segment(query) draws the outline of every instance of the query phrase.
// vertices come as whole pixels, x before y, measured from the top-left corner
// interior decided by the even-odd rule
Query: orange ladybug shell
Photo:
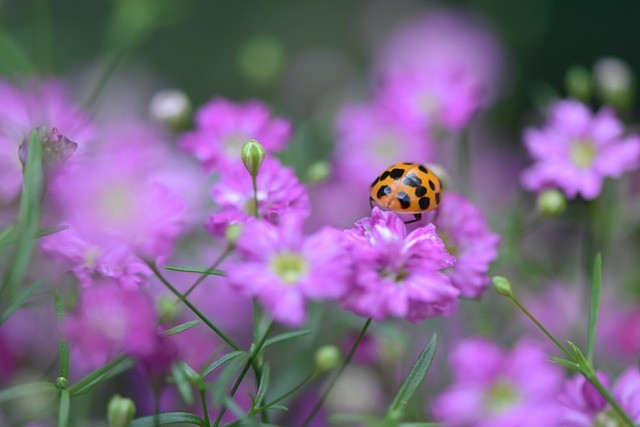
[[[382,207],[395,212],[413,214],[421,213],[436,209],[440,205],[442,185],[440,179],[430,170],[421,164],[408,162],[395,164],[387,169],[372,183],[370,191],[371,199]]]

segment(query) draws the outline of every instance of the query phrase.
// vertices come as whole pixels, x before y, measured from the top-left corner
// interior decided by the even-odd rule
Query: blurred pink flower
[[[66,318],[64,326],[65,334],[71,342],[71,347],[76,353],[75,361],[84,367],[95,368],[103,364],[121,352],[136,356],[144,356],[154,351],[157,315],[151,299],[141,290],[127,290],[116,281],[106,280],[81,290],[79,303],[77,311]]]
[[[206,170],[223,172],[225,168],[239,163],[242,145],[250,139],[256,139],[270,153],[278,152],[286,146],[291,136],[291,124],[285,119],[273,116],[267,106],[256,100],[252,100],[241,103],[235,103],[223,98],[214,98],[198,110],[196,114],[196,129],[183,135],[181,142],[182,147],[201,161]]]
[[[302,218],[306,218],[310,212],[309,200],[306,188],[299,181],[292,169],[281,165],[275,158],[267,157],[264,162],[257,177],[258,214],[260,218],[276,223],[281,215],[288,213],[296,215]],[[251,177],[242,163],[230,166],[221,174],[220,179],[214,186],[212,190],[213,201],[221,208],[207,221],[206,227],[214,236],[221,237],[228,226],[235,223],[242,223],[254,217],[255,205]]]
[[[449,253],[456,257],[456,264],[446,273],[451,279],[453,285],[460,290],[460,296],[468,298],[480,297],[484,291],[490,284],[488,273],[490,263],[497,258],[500,236],[490,231],[486,219],[481,211],[466,198],[456,193],[447,192],[440,207],[434,223],[438,235],[444,242]]]
[[[358,221],[354,228],[345,231],[349,244],[349,250],[353,268],[353,285],[343,299],[343,307],[359,315],[370,317],[379,322],[390,316],[406,319],[411,322],[419,322],[428,317],[449,315],[456,309],[459,292],[452,284],[450,278],[441,271],[455,264],[455,258],[447,252],[442,241],[437,235],[432,224],[419,228],[408,234],[404,223],[395,213],[383,211],[374,206],[371,216]]]
[[[59,82],[53,81],[31,82],[22,89],[0,80],[0,205],[12,203],[19,195],[22,185],[22,165],[20,161],[19,148],[22,143],[34,128],[42,126],[48,129],[56,128],[59,133],[83,147],[84,143],[92,137],[93,129],[86,114],[70,101],[66,88]]]
[[[535,163],[522,173],[522,184],[526,189],[536,192],[551,188],[557,188],[563,191],[568,198],[573,199],[579,195],[588,200],[596,198],[600,193],[604,179],[608,177],[618,178],[625,172],[637,169],[640,164],[640,136],[634,134],[625,138],[623,124],[608,107],[594,114],[582,103],[572,100],[563,100],[555,103],[549,109],[547,124],[541,129],[528,128],[524,134],[524,142]]]
[[[307,237],[302,235],[302,219],[293,215],[287,215],[282,217],[278,226],[263,220],[257,220],[247,223],[237,244],[238,249],[242,255],[240,262],[227,264],[226,271],[231,284],[247,295],[255,296],[275,320],[291,327],[299,327],[304,323],[306,316],[306,299],[317,300],[337,299],[343,295],[348,284],[349,260],[343,241],[342,233],[335,229],[325,228]]]
[[[556,425],[560,416],[560,408],[556,401],[562,380],[562,371],[548,361],[547,356],[540,345],[523,340],[507,353],[494,343],[481,338],[473,338],[459,342],[454,349],[450,360],[453,378],[451,386],[432,400],[431,409],[436,421],[452,427],[535,427]]]

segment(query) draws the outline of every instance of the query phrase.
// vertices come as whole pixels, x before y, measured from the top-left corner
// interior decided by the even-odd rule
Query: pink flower
[[[183,135],[181,142],[182,147],[199,159],[208,171],[216,170],[223,171],[225,167],[239,163],[241,150],[244,143],[251,139],[257,139],[269,153],[278,152],[286,146],[291,136],[291,125],[286,119],[272,117],[268,107],[260,102],[253,100],[240,104],[221,98],[215,98],[198,110],[196,114],[196,129]]]
[[[19,153],[19,147],[34,128],[42,126],[48,130],[56,128],[58,133],[82,146],[92,135],[93,131],[86,114],[71,102],[66,89],[61,83],[53,81],[34,82],[22,89],[11,85],[5,81],[0,81],[0,204],[8,204],[16,200],[22,188],[22,166]]]
[[[480,210],[464,197],[455,193],[447,192],[440,207],[434,223],[437,229],[438,234],[444,242],[449,253],[457,258],[456,265],[447,273],[450,277],[453,285],[460,290],[461,296],[469,298],[478,298],[491,283],[487,273],[491,262],[497,258],[500,236],[490,231],[485,217]]]
[[[404,318],[412,322],[418,322],[432,316],[445,316],[450,314],[456,309],[459,292],[452,284],[450,278],[441,271],[455,264],[455,259],[446,250],[442,241],[437,235],[432,224],[419,228],[408,234],[405,225],[395,213],[382,211],[375,206],[371,216],[357,222],[355,228],[345,231],[348,240],[353,269],[353,285],[342,301],[345,308],[359,315],[370,317],[379,322],[390,316]]]
[[[450,360],[452,369],[453,381],[449,388],[436,397],[431,405],[432,413],[437,421],[451,427],[535,427],[556,425],[560,416],[560,409],[556,401],[557,394],[561,386],[562,374],[558,368],[549,362],[542,348],[537,344],[525,341],[521,342],[509,352],[505,352],[495,344],[484,339],[475,338],[462,341],[454,349]]]
[[[535,163],[522,173],[522,183],[526,189],[537,192],[551,188],[561,189],[569,199],[573,199],[579,195],[588,200],[596,198],[600,193],[604,179],[608,177],[618,178],[625,172],[637,169],[640,164],[640,136],[634,134],[625,138],[623,125],[615,116],[611,109],[605,108],[594,114],[582,103],[572,100],[563,100],[555,103],[550,107],[548,121],[543,129],[527,129],[524,134],[524,142]]]
[[[274,319],[288,326],[297,327],[304,323],[306,316],[306,299],[317,300],[337,299],[343,295],[348,284],[349,260],[343,241],[342,233],[334,229],[325,228],[307,237],[302,235],[302,221],[298,216],[284,215],[277,226],[264,220],[256,220],[245,224],[237,246],[242,256],[241,261],[227,266],[227,274],[231,284],[244,293],[256,297]]]
[[[72,343],[71,347],[76,351],[77,359],[84,365],[90,367],[98,367],[121,352],[136,356],[143,356],[149,354],[154,348],[156,331],[155,326],[157,320],[155,309],[151,300],[142,290],[127,290],[117,282],[112,280],[107,280],[90,287],[81,290],[79,306],[77,312],[68,316],[64,325],[65,333]]]
[[[258,217],[276,223],[279,217],[286,213],[294,214],[302,218],[308,217],[310,211],[309,198],[305,187],[300,183],[292,169],[282,166],[275,158],[266,158],[257,177]],[[254,217],[254,204],[253,187],[250,175],[241,163],[230,167],[221,174],[220,179],[214,186],[212,191],[213,199],[221,209],[211,217],[205,225],[214,236],[222,236],[227,226],[236,223],[242,223]]]

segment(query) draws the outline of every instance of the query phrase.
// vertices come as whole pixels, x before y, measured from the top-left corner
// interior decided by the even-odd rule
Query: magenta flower
[[[572,100],[563,100],[555,103],[550,107],[548,121],[543,129],[527,129],[524,134],[524,142],[535,163],[522,173],[522,183],[526,189],[537,192],[551,188],[561,189],[569,199],[579,196],[588,200],[596,198],[600,193],[604,179],[608,177],[618,178],[625,172],[637,169],[640,164],[640,135],[624,136],[623,124],[617,119],[611,109],[605,108],[594,114],[582,103]]]
[[[619,426],[624,424],[618,415],[611,407],[601,393],[580,374],[566,381],[564,388],[558,399],[562,407],[563,415],[559,427]],[[606,375],[598,372],[598,377],[607,389],[612,390],[612,395],[635,423],[640,422],[640,373],[635,366],[628,369],[620,376],[611,389]]]
[[[393,69],[387,72],[383,77],[377,100],[397,122],[420,129],[434,129],[443,128],[450,131],[458,131],[467,126],[472,117],[477,113],[482,105],[482,93],[481,88],[475,79],[457,67],[436,67],[432,68],[408,69]]]
[[[111,358],[122,352],[135,356],[143,356],[153,352],[155,341],[157,316],[151,299],[141,290],[127,290],[117,282],[112,280],[107,280],[81,290],[79,306],[77,312],[68,316],[64,325],[65,334],[72,342],[71,346],[76,351],[77,360],[87,367],[97,367],[105,363]]]
[[[79,143],[81,147],[92,135],[93,130],[87,115],[71,102],[66,89],[61,83],[53,81],[36,82],[22,89],[13,86],[0,80],[0,204],[8,204],[15,201],[20,192],[22,185],[22,165],[20,160],[19,147],[34,128],[42,126],[49,130],[55,128],[56,132],[73,141]]]
[[[450,360],[452,369],[453,381],[449,388],[435,398],[430,406],[436,421],[452,427],[533,427],[557,425],[560,415],[560,409],[556,399],[561,386],[562,374],[558,368],[549,362],[543,348],[533,342],[523,341],[510,351],[505,352],[493,343],[481,338],[463,340],[454,349]]]
[[[282,166],[275,158],[266,158],[257,177],[258,216],[272,222],[277,222],[279,217],[285,213],[291,213],[303,218],[307,217],[310,212],[309,198],[305,187],[300,183],[292,169]],[[221,174],[220,179],[214,186],[212,191],[213,199],[220,206],[220,211],[211,216],[206,225],[207,229],[215,236],[222,236],[227,226],[234,223],[241,223],[255,216],[255,205],[251,177],[242,163],[230,167]]]
[[[491,262],[497,258],[500,236],[490,231],[485,217],[481,211],[467,199],[460,195],[448,192],[442,203],[434,223],[437,229],[438,235],[444,242],[449,253],[456,257],[456,265],[446,273],[451,279],[453,285],[460,290],[460,295],[467,298],[478,298],[491,283],[487,273]]]
[[[370,317],[379,322],[390,316],[407,319],[411,322],[418,322],[432,316],[445,316],[451,314],[456,309],[459,292],[452,284],[450,278],[441,271],[455,265],[455,259],[446,250],[443,242],[436,234],[435,227],[431,224],[417,229],[407,235],[405,224],[395,213],[382,211],[375,206],[371,216],[358,221],[353,229],[344,231],[348,240],[353,269],[353,285],[342,301],[345,308],[359,315]]]
[[[208,171],[216,170],[223,171],[227,166],[239,163],[241,150],[244,143],[251,139],[256,139],[271,153],[280,151],[286,146],[291,136],[291,125],[286,119],[273,117],[267,106],[255,100],[251,100],[241,104],[230,101],[223,98],[215,98],[198,110],[196,114],[196,129],[183,135],[181,142],[183,148],[194,155]]]
[[[435,160],[437,153],[437,148],[434,143],[427,138],[424,133],[412,127],[405,126],[393,120],[384,110],[373,105],[356,105],[347,106],[341,110],[336,121],[336,134],[337,142],[335,154],[335,159],[338,178],[358,186],[365,194],[373,179],[377,176],[391,164],[410,160],[423,163]]]
[[[226,267],[231,284],[244,293],[258,298],[261,303],[275,320],[291,327],[298,327],[304,323],[306,316],[306,299],[315,300],[337,299],[343,295],[348,284],[349,260],[343,240],[343,234],[334,229],[325,228],[307,237],[302,235],[302,221],[297,215],[283,215],[278,226],[263,220],[256,220],[245,224],[237,246],[242,256],[242,261]]]
[[[161,140],[157,134],[148,131],[117,132],[114,124],[112,129],[104,137],[108,144],[100,145],[91,155],[80,158],[57,182],[51,193],[52,201],[60,222],[69,226],[68,229],[42,239],[40,245],[46,254],[68,266],[85,284],[97,277],[111,277],[129,285],[137,283],[150,273],[143,260],[162,260],[170,255],[175,240],[183,232],[186,204],[179,194],[175,183],[166,181],[158,171],[163,165],[170,168],[171,154],[158,145]]]

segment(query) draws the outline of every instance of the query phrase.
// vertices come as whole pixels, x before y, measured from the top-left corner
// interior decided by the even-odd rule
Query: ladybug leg
[[[421,220],[422,218],[422,213],[416,213],[418,214],[414,214],[414,219],[409,221],[406,221],[405,224],[409,224],[417,222]]]

